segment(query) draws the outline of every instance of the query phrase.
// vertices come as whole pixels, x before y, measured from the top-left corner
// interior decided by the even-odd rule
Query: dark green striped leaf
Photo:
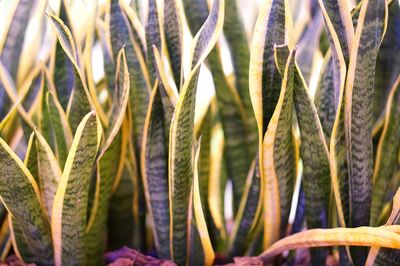
[[[183,24],[181,14],[182,3],[177,0],[165,0],[163,12],[164,12],[163,31],[164,29],[165,42],[169,57],[174,79],[177,86],[179,89],[183,82],[182,69],[182,35],[183,37],[182,28]]]
[[[374,109],[374,121],[378,121],[379,117],[384,116],[384,110],[391,88],[396,80],[396,78],[400,73],[400,56],[393,56],[400,54],[400,4],[393,0],[388,6],[388,21],[386,33],[379,50],[375,68],[376,69],[375,78],[374,103],[373,105]]]
[[[371,209],[370,225],[376,226],[385,202],[385,199],[389,188],[390,182],[394,175],[396,170],[395,166],[398,159],[398,153],[400,146],[400,112],[399,108],[400,100],[400,74],[390,92],[386,109],[385,121],[383,131],[380,137],[376,156],[373,177],[373,187]]]
[[[263,140],[262,160],[260,160],[263,165],[260,167],[261,175],[265,180],[262,186],[264,205],[264,247],[266,248],[286,234],[286,227],[287,227],[296,174],[295,171],[295,150],[292,129],[294,104],[293,101],[294,79],[295,63],[295,52],[291,51],[287,60],[284,72],[280,96],[274,113],[269,124]]]
[[[142,174],[144,182],[148,208],[151,216],[156,248],[159,257],[165,259],[170,258],[170,247],[169,243],[170,233],[169,201],[168,178],[168,148],[166,144],[165,138],[164,115],[160,92],[156,81],[156,85],[151,95],[145,125],[145,129],[143,137],[143,146],[141,162],[142,164]]]
[[[122,11],[118,0],[112,0],[110,10],[110,23],[111,45],[114,57],[115,59],[121,48],[125,46],[126,58],[129,72],[130,84],[130,106],[132,123],[133,127],[132,134],[134,146],[137,157],[140,153],[145,119],[150,89],[150,82],[142,52],[141,51],[140,46],[134,39],[132,35],[132,30],[125,15]]]
[[[329,153],[320,121],[319,121],[316,109],[311,99],[306,82],[303,78],[298,66],[294,75],[294,100],[298,124],[300,129],[301,149],[300,155],[303,163],[302,187],[305,195],[305,214],[308,229],[319,228],[328,228],[329,209],[331,189],[330,169],[329,160]],[[324,265],[328,254],[328,249],[311,249],[311,263],[314,265]]]
[[[87,220],[87,211],[89,192],[89,186],[97,153],[100,143],[102,130],[101,125],[95,113],[90,111],[84,118],[77,128],[74,138],[54,200],[52,211],[52,222],[51,220],[55,257],[55,265],[86,264],[85,241],[85,231]]]
[[[149,73],[151,80],[151,84],[153,85],[157,76],[155,61],[153,51],[153,45],[160,50],[161,48],[161,37],[160,30],[159,17],[157,9],[157,0],[149,0],[148,9],[148,18],[145,33],[146,31],[147,53],[147,65]]]
[[[193,173],[192,164],[192,153],[194,133],[193,131],[194,123],[195,97],[200,66],[215,44],[219,35],[222,31],[224,4],[224,0],[216,0],[206,21],[195,37],[193,42],[191,54],[192,62],[191,61],[192,69],[182,88],[175,111],[171,127],[169,146],[169,182],[171,229],[171,256],[176,263],[183,264],[186,258],[187,226],[188,210]]]
[[[35,255],[33,262],[44,265],[53,265],[53,246],[49,221],[46,212],[44,205],[41,200],[39,189],[34,179],[29,171],[23,163],[18,157],[4,141],[0,138],[0,184],[1,189],[0,193],[2,200],[10,214],[19,226],[25,237],[26,243],[31,247],[31,254]]]
[[[68,58],[73,65],[74,73],[75,84],[73,92],[67,108],[67,115],[72,131],[75,132],[80,122],[87,113],[94,109],[94,105],[92,102],[91,97],[81,71],[77,63],[77,51],[75,47],[74,41],[71,33],[67,26],[58,18],[52,15],[49,16],[49,17],[56,31],[58,38],[59,42]]]

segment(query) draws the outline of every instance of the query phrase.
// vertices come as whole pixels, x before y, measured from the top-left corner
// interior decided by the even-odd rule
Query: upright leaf
[[[301,148],[301,156],[303,164],[302,186],[305,196],[305,214],[308,229],[317,228],[327,228],[328,224],[331,187],[329,157],[329,153],[320,121],[319,121],[316,109],[310,97],[307,85],[301,74],[300,69],[296,67],[294,78],[294,99],[297,119],[300,130]],[[325,264],[328,250],[324,249],[311,249],[311,264],[316,265]]]
[[[397,151],[400,149],[400,143],[399,139],[400,135],[400,112],[399,108],[400,100],[400,74],[391,90],[386,107],[385,122],[383,131],[380,137],[376,156],[373,177],[373,185],[371,209],[370,225],[377,225],[378,220],[385,202],[385,197],[386,197],[390,182],[395,173],[396,168],[393,166],[397,164],[398,157]]]
[[[169,201],[168,180],[168,148],[166,145],[165,137],[164,116],[163,106],[159,89],[156,81],[156,85],[151,95],[145,125],[145,130],[143,136],[143,145],[141,162],[142,175],[144,183],[148,208],[152,222],[157,253],[160,258],[170,258],[170,252],[169,242],[170,232]]]
[[[197,146],[195,150],[194,165],[193,186],[191,192],[191,203],[189,214],[190,215],[189,220],[191,227],[189,234],[189,261],[189,265],[212,265],[214,261],[215,256],[211,242],[209,233],[207,227],[202,204],[201,195],[199,176],[198,162],[201,145],[201,137],[198,142]]]
[[[201,64],[214,46],[219,35],[222,29],[224,4],[224,0],[215,0],[208,18],[194,39],[191,53],[192,55],[192,69],[181,90],[180,96],[176,107],[170,133],[169,152],[169,183],[171,231],[170,235],[171,253],[171,257],[179,264],[184,263],[186,255],[187,220],[188,216],[187,209],[189,205],[190,191],[193,176],[192,161],[193,131],[194,121],[195,99],[196,90],[199,72]]]
[[[109,204],[111,196],[111,191],[113,182],[120,177],[122,173],[126,155],[126,147],[128,144],[128,133],[127,126],[123,124],[128,103],[129,93],[129,77],[124,48],[118,54],[117,60],[116,85],[114,91],[113,104],[110,122],[110,126],[105,145],[101,149],[96,161],[96,186],[95,197],[92,209],[90,213],[88,224],[86,228],[86,242],[88,263],[91,265],[97,265],[102,262],[102,257],[106,247],[104,241],[99,241],[100,238],[104,240],[107,225]]]
[[[51,221],[54,244],[55,260],[55,265],[74,264],[86,264],[85,243],[85,231],[87,220],[87,207],[90,181],[92,174],[95,161],[101,138],[101,125],[94,112],[90,112],[84,118],[77,128],[74,138],[54,200],[52,211],[52,219]]]
[[[400,4],[395,1],[391,1],[388,5],[388,18],[387,29],[379,50],[375,68],[375,77],[374,102],[373,106],[374,110],[374,123],[382,116],[384,116],[385,105],[390,93],[390,91],[397,77],[400,73],[400,60],[399,56],[392,56],[400,53]]]
[[[118,0],[112,0],[110,10],[110,34],[112,51],[115,59],[122,46],[125,46],[126,58],[129,71],[130,85],[130,106],[133,128],[132,135],[135,149],[137,154],[140,154],[145,119],[150,89],[150,82],[142,52],[141,51],[140,46],[134,39],[132,35],[132,30],[125,15],[122,11]]]
[[[0,179],[1,189],[0,193],[2,202],[4,203],[8,211],[23,232],[26,240],[31,249],[31,253],[35,256],[32,262],[44,265],[54,265],[53,250],[53,246],[49,222],[44,205],[41,200],[39,189],[34,179],[29,171],[23,163],[18,157],[4,141],[3,139],[0,139]]]
[[[345,130],[348,166],[349,192],[349,226],[355,227],[369,225],[372,190],[373,156],[372,136],[373,116],[373,98],[374,90],[375,64],[380,44],[384,35],[387,21],[387,5],[385,0],[378,1],[364,1],[361,8],[354,40],[350,54],[349,67],[347,76],[344,102],[345,104]],[[364,264],[366,257],[366,250],[353,249],[352,256],[355,261],[356,265]]]
[[[264,137],[263,142],[261,175],[264,180],[263,188],[264,212],[263,217],[264,221],[264,247],[268,247],[273,243],[286,234],[286,228],[288,223],[289,213],[294,187],[295,175],[295,168],[294,147],[292,131],[293,113],[293,92],[294,88],[295,52],[291,51],[287,60],[284,72],[280,96],[274,113],[271,119]]]
[[[51,220],[52,207],[54,198],[59,182],[61,178],[62,172],[54,155],[50,147],[42,135],[37,131],[35,131],[35,138],[37,154],[37,159],[38,173],[39,185],[43,202],[44,202],[47,213]]]
[[[175,0],[164,0],[164,16],[163,27],[165,39],[165,42],[169,57],[175,83],[179,89],[183,81],[182,70],[182,63],[183,43],[182,39],[183,33],[182,10],[181,1]]]
[[[75,132],[80,122],[86,114],[95,108],[82,73],[77,63],[77,51],[70,31],[60,19],[52,15],[49,16],[49,17],[56,31],[60,44],[71,63],[72,63],[74,71],[74,76],[75,84],[73,92],[67,108],[67,115],[72,131]]]

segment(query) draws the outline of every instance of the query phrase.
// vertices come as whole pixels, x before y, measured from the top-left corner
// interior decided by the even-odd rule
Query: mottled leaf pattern
[[[33,262],[37,262],[46,265],[54,265],[52,242],[49,220],[45,212],[44,205],[40,197],[39,188],[31,174],[23,163],[4,141],[0,138],[0,179],[1,189],[0,193],[2,201],[5,205],[10,214],[20,227],[24,234],[26,241],[31,248],[35,257]]]
[[[185,262],[186,253],[187,219],[191,185],[192,183],[193,171],[191,163],[193,158],[191,158],[194,134],[193,130],[194,122],[195,96],[200,66],[213,47],[222,29],[224,2],[223,0],[215,0],[209,16],[199,32],[194,39],[192,51],[192,70],[184,84],[177,104],[171,126],[169,146],[169,186],[171,230],[170,236],[171,256],[178,264]]]
[[[95,112],[90,112],[84,118],[77,128],[74,138],[54,200],[52,211],[52,219],[51,221],[54,244],[55,260],[55,265],[70,264],[83,264],[86,262],[85,245],[85,229],[87,221],[87,206],[90,181],[96,157],[100,142],[102,129]]]

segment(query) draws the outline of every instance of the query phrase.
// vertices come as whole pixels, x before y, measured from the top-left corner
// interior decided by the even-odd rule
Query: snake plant
[[[2,0],[0,7],[0,91],[0,257],[3,261],[12,253],[24,262],[40,265],[104,265],[104,253],[126,246],[178,265],[248,264],[271,265],[397,265],[400,259],[400,3],[396,0],[270,0],[252,1],[230,0],[161,0],[133,1]]]

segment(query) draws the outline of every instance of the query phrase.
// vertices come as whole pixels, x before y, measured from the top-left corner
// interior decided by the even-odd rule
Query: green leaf
[[[288,22],[289,16],[287,4],[287,0],[275,0],[271,1],[265,1],[260,10],[255,27],[251,48],[249,75],[250,94],[257,122],[259,133],[259,141],[262,142],[262,138],[267,130],[268,124],[274,112],[280,94],[280,90],[282,79],[274,62],[274,44],[278,45],[285,44],[286,39],[292,40],[288,36],[288,30],[289,26]],[[289,43],[290,47],[293,44]]]
[[[294,78],[294,99],[297,119],[300,130],[301,147],[300,154],[303,164],[302,186],[305,194],[305,214],[308,229],[319,228],[327,228],[328,224],[331,189],[330,168],[329,153],[320,121],[319,121],[316,109],[311,99],[307,85],[298,67],[296,67]],[[311,263],[314,265],[324,264],[329,251],[325,249],[311,249]]]
[[[132,35],[132,30],[125,15],[122,11],[118,0],[112,0],[110,10],[110,31],[111,45],[114,57],[115,58],[122,47],[125,46],[126,58],[129,72],[130,84],[130,105],[132,124],[133,128],[132,133],[135,151],[137,155],[136,158],[140,154],[144,125],[148,103],[150,88],[149,74],[147,72],[145,61],[139,45],[134,39]]]
[[[397,1],[392,1],[388,5],[388,21],[386,33],[379,50],[375,70],[376,68],[375,79],[374,102],[373,106],[374,110],[374,121],[377,121],[380,117],[384,116],[385,105],[389,95],[391,88],[396,80],[397,77],[400,73],[400,60],[399,56],[392,56],[400,53],[400,5]]]
[[[1,61],[10,72],[13,79],[16,80],[19,66],[20,62],[19,57],[20,58],[24,42],[25,37],[25,33],[29,20],[30,16],[29,15],[32,11],[36,1],[24,0],[20,0],[16,2],[16,8],[14,13],[11,19],[8,29],[6,29],[7,33],[4,37],[0,44],[1,48]]]
[[[396,170],[394,166],[397,162],[397,152],[400,147],[399,136],[400,138],[400,111],[398,107],[400,99],[400,74],[391,90],[386,107],[385,121],[383,131],[380,137],[376,156],[373,177],[373,185],[370,222],[371,225],[378,225],[377,223],[384,204],[386,195],[389,188],[390,182],[394,175]]]
[[[160,28],[159,17],[157,9],[157,0],[148,0],[148,17],[145,32],[146,32],[147,54],[147,65],[149,72],[151,80],[151,85],[153,85],[157,76],[157,72],[156,69],[154,56],[152,47],[155,46],[159,49],[161,49],[161,37]]]
[[[54,62],[53,78],[59,101],[64,110],[66,110],[74,87],[75,81],[74,68],[72,63],[64,51],[60,43],[57,41],[55,49],[53,52],[52,59]],[[68,3],[65,2],[65,0],[61,0],[60,3],[59,17],[66,25],[66,26],[72,30],[70,18],[70,13],[68,9]]]
[[[208,61],[213,75],[216,92],[217,104],[219,113],[220,113],[222,125],[224,130],[225,146],[224,155],[226,159],[228,175],[228,177],[232,180],[234,197],[233,201],[234,205],[234,213],[236,213],[242,197],[248,171],[250,167],[252,154],[254,149],[249,147],[250,143],[249,144],[248,134],[250,129],[247,127],[245,110],[236,91],[227,81],[223,71],[219,52],[216,48],[209,54]]]
[[[258,166],[259,160],[257,156],[252,163],[248,173],[243,195],[235,220],[230,238],[229,257],[244,255],[255,235],[256,228],[262,211],[262,201],[261,190],[260,171]]]
[[[400,249],[380,248],[379,246],[375,246],[370,249],[367,260],[366,265],[375,265],[377,266],[392,265],[396,264],[399,260],[400,256]],[[389,218],[386,223],[386,225],[400,225],[400,191],[398,188],[393,200],[393,206],[392,211]],[[394,92],[392,90],[391,94]]]
[[[98,149],[100,144],[102,130],[101,125],[95,113],[90,111],[84,118],[79,125],[75,134],[74,138],[54,200],[52,211],[52,229],[54,245],[55,261],[55,265],[68,264],[86,264],[85,243],[85,231],[87,220],[87,211],[90,182]]]
[[[41,134],[35,129],[35,138],[37,154],[37,160],[39,185],[41,193],[42,199],[44,203],[47,213],[51,220],[51,215],[53,202],[56,191],[60,180],[62,175],[62,172],[54,155],[49,145]]]
[[[72,93],[72,97],[69,101],[67,109],[67,115],[72,131],[75,132],[80,122],[86,114],[92,110],[95,110],[94,106],[83,75],[77,63],[77,51],[75,47],[74,41],[71,33],[67,26],[58,18],[52,15],[48,15],[56,31],[59,42],[68,58],[73,65],[75,85]]]
[[[218,0],[213,2],[213,6],[208,18],[200,30],[194,38],[191,51],[192,57],[191,65],[192,69],[182,88],[175,111],[170,133],[169,150],[169,184],[171,231],[171,256],[176,263],[180,264],[184,263],[186,255],[187,227],[188,210],[193,173],[192,164],[192,150],[194,134],[193,130],[194,124],[195,96],[200,66],[215,44],[219,35],[222,31],[224,4],[224,0]]]
[[[168,148],[165,139],[164,115],[163,106],[157,82],[151,95],[145,125],[145,130],[143,136],[143,146],[141,158],[142,168],[142,173],[146,195],[147,204],[152,222],[153,231],[158,257],[165,259],[170,258],[170,248],[169,243],[170,233],[169,200],[168,177]]]
[[[375,72],[374,66],[376,59],[380,43],[383,37],[386,12],[386,3],[383,1],[367,1],[363,3],[357,27],[356,34],[351,51],[349,67],[346,84],[345,113],[345,127],[347,147],[350,185],[350,226],[354,227],[369,224],[369,213],[371,197],[373,161],[372,147],[373,93],[374,90],[373,83]]]
[[[350,210],[349,221],[349,227],[355,227],[368,225],[370,220],[370,214],[372,191],[373,157],[372,135],[373,119],[373,100],[374,88],[373,84],[375,75],[375,64],[380,44],[383,38],[387,20],[387,8],[385,0],[379,1],[364,1],[361,8],[354,40],[352,44],[346,83],[344,104],[345,102],[345,130],[347,153],[349,189],[349,206]],[[366,249],[354,249],[352,251],[353,259],[357,265],[365,263]]]
[[[33,262],[44,265],[53,265],[53,246],[49,221],[46,212],[44,205],[41,200],[39,189],[34,179],[29,171],[23,163],[18,157],[4,141],[3,139],[0,139],[0,191],[1,199],[12,217],[20,227],[22,232],[24,233],[25,239],[35,257]]]
[[[175,0],[165,0],[163,9],[164,15],[163,27],[165,42],[169,57],[174,79],[177,86],[179,89],[183,82],[182,67],[182,62],[183,44],[182,38],[183,34],[182,26],[183,28],[182,15],[182,5],[181,1]]]
[[[71,129],[68,122],[67,117],[61,105],[55,95],[49,90],[46,96],[46,103],[47,109],[49,113],[51,126],[54,134],[54,141],[56,154],[60,167],[63,169],[67,158],[69,149],[71,145],[73,137]]]
[[[196,146],[194,153],[194,167],[193,165],[194,172],[193,179],[193,183],[191,191],[191,197],[189,209],[189,222],[190,226],[189,237],[188,236],[189,242],[188,263],[191,265],[212,265],[214,261],[215,256],[211,242],[209,233],[207,227],[203,209],[202,205],[200,185],[199,178],[199,171],[198,166],[199,156],[201,148],[201,137]]]
[[[249,75],[250,55],[250,51],[242,18],[240,17],[236,1],[231,1],[225,8],[224,35],[226,38],[231,53],[233,64],[233,68],[235,76],[235,86],[246,110],[247,118],[247,122],[252,133],[257,131],[257,126],[251,101],[249,89]],[[256,142],[257,140],[252,141]]]
[[[260,168],[261,176],[264,180],[262,189],[264,204],[264,247],[267,247],[280,238],[285,235],[288,222],[289,214],[294,187],[294,183],[296,175],[295,170],[295,164],[294,145],[292,132],[293,112],[294,107],[293,101],[294,79],[295,61],[294,63],[295,52],[291,51],[287,60],[284,72],[281,91],[277,106],[268,126],[268,128],[263,139],[262,151],[260,157],[263,156],[260,160],[263,165]]]

